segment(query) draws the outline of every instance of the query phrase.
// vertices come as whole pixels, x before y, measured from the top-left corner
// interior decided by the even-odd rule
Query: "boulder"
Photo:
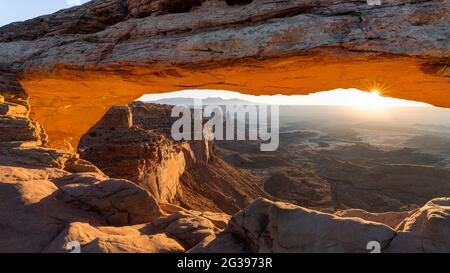
[[[217,234],[222,231],[209,220],[201,216],[197,216],[198,212],[181,212],[159,218],[150,223],[135,225],[118,227],[106,226],[94,226],[86,222],[70,222],[43,251],[52,253],[59,252],[69,252],[68,246],[72,242],[78,244],[82,253],[113,253],[128,252],[137,253],[141,252],[150,253],[163,253],[184,252],[194,248],[198,248],[215,239]]]
[[[163,215],[162,211],[153,196],[145,190],[126,180],[110,179],[91,184],[78,184],[74,183],[60,187],[61,199],[68,203],[76,203],[79,207],[83,207],[87,210],[91,209],[100,212],[106,219],[108,224],[115,226],[121,226],[139,224],[149,222]]]
[[[385,225],[356,218],[344,218],[307,209],[286,203],[274,202],[264,199],[258,199],[242,211],[234,215],[229,224],[227,231],[239,237],[245,243],[251,251],[260,253],[271,252],[288,252],[292,253],[307,252],[369,252],[366,248],[368,243],[372,241],[378,241],[384,249],[397,234],[394,230]]]
[[[437,198],[430,201],[403,221],[398,228],[398,234],[392,241],[388,249],[389,252],[415,252],[438,253],[436,252],[446,253],[450,252],[450,198]]]
[[[143,226],[140,231],[146,234],[156,234],[163,233],[181,243],[186,250],[193,248],[198,245],[212,240],[223,230],[217,226],[209,219],[198,214],[198,212],[178,212],[165,217],[162,217],[154,221]]]
[[[138,229],[134,227],[93,227],[87,223],[75,222],[71,222],[44,251],[50,253],[66,253],[71,250],[70,245],[71,242],[77,244],[81,253],[163,253],[184,252],[184,248],[179,243],[163,234],[147,235],[140,233]]]

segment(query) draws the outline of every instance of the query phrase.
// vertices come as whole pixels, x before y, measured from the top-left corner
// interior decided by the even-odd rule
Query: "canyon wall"
[[[343,211],[337,215],[327,214],[285,203],[271,201],[261,198],[256,200],[232,217],[226,214],[207,211],[187,210],[173,204],[159,202],[149,191],[127,180],[109,177],[91,163],[82,159],[76,154],[46,147],[46,135],[42,127],[28,117],[29,105],[27,95],[12,75],[0,70],[0,109],[4,109],[0,115],[0,194],[0,252],[69,252],[69,242],[79,242],[82,253],[157,252],[175,253],[184,252],[204,253],[214,252],[368,252],[367,245],[372,240],[379,241],[382,252],[446,252],[450,251],[449,198],[439,198],[432,200],[420,208],[409,212],[376,214],[359,210]],[[116,130],[133,128],[130,107],[115,107],[96,126]],[[206,176],[208,184],[200,179],[190,180],[207,186],[206,191],[217,191],[217,186],[225,192],[229,189],[225,183],[214,184],[214,177]],[[205,170],[207,164],[199,169]],[[205,200],[201,195],[199,201]]]
[[[112,107],[99,122],[84,135],[81,139],[78,151],[82,158],[93,162],[108,174],[114,177],[126,178],[149,190],[160,202],[177,203],[182,193],[181,185],[179,180],[184,171],[188,168],[188,164],[207,164],[212,155],[210,151],[210,143],[203,141],[198,152],[194,152],[190,143],[175,144],[164,132],[167,128],[170,132],[171,123],[163,124],[165,119],[170,118],[170,107],[166,113],[158,113],[157,109],[165,112],[163,107],[150,109],[143,104],[137,108],[143,108],[146,113],[142,114],[142,110],[127,106],[120,106]],[[155,130],[148,130],[149,126]],[[144,114],[147,118],[143,118]]]
[[[269,197],[264,191],[262,181],[253,176],[238,170],[215,156],[213,142],[204,140],[180,141],[174,141],[170,135],[172,125],[178,118],[171,118],[171,106],[135,102],[127,106],[116,106],[111,108],[98,123],[82,136],[78,150],[81,158],[92,162],[108,175],[112,177],[127,179],[148,190],[159,202],[180,205],[185,208],[192,209],[234,213],[243,208],[258,197]]]
[[[421,1],[417,0],[383,1],[381,6],[370,6],[365,1],[319,0],[268,1],[264,0],[244,1],[207,0],[185,1],[169,0],[135,1],[95,0],[86,4],[34,19],[0,27],[0,65],[17,74],[20,81],[31,97],[32,115],[45,126],[53,146],[74,150],[81,136],[113,105],[124,105],[147,93],[165,92],[183,89],[224,89],[253,94],[302,94],[339,88],[379,89],[383,95],[425,102],[449,108],[449,74],[450,0]]]

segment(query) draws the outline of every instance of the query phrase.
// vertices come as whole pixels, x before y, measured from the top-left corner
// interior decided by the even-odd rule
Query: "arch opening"
[[[145,95],[127,106],[112,108],[82,139],[78,151],[82,158],[94,163],[111,176],[129,179],[141,184],[145,177],[136,178],[133,171],[130,175],[120,164],[128,164],[130,153],[140,159],[141,147],[153,142],[154,137],[163,135],[182,147],[187,147],[198,154],[195,143],[207,148],[208,159],[203,167],[223,161],[230,166],[251,175],[253,182],[261,181],[265,194],[302,206],[332,213],[350,207],[358,208],[368,211],[408,211],[450,189],[447,182],[450,177],[450,109],[435,107],[431,105],[417,102],[384,97],[379,94],[381,90],[369,92],[352,89],[340,89],[303,95],[277,95],[271,96],[251,95],[222,90],[191,90]],[[205,113],[208,105],[223,106],[223,112],[238,106],[249,115],[243,121],[237,114],[231,123],[236,130],[231,139],[223,132],[229,130],[229,120],[225,119],[220,122],[224,130],[218,133],[215,126],[215,139],[211,141],[174,140],[170,127],[178,117],[170,117],[171,107],[181,105],[191,108],[201,107]],[[253,129],[259,132],[260,119],[251,119],[251,107],[268,105],[278,105],[278,119],[267,119],[272,139],[277,132],[277,148],[269,151],[261,149],[261,138],[251,139],[250,133]],[[193,181],[197,178],[187,175],[180,176],[182,181]],[[401,188],[405,185],[414,185],[406,195]],[[243,139],[236,138],[242,132]],[[182,159],[175,159],[179,162],[187,162]],[[254,128],[251,122],[258,122]],[[207,170],[198,167],[199,172]],[[245,127],[238,126],[243,122]],[[204,118],[208,119],[206,112]]]
[[[448,79],[440,74],[423,71],[423,64],[421,60],[409,57],[359,54],[341,57],[337,54],[323,56],[319,51],[312,54],[271,59],[244,61],[226,65],[223,64],[156,68],[129,66],[107,70],[75,70],[64,68],[57,68],[51,72],[43,71],[28,71],[19,75],[19,81],[30,96],[31,113],[46,129],[53,144],[58,148],[68,149],[76,147],[81,135],[100,119],[107,109],[114,105],[125,105],[148,93],[162,93],[188,89],[206,89],[231,90],[245,94],[262,95],[298,95],[340,88],[353,88],[364,91],[381,90],[384,96],[422,102],[443,107],[450,107],[450,96],[448,96]]]

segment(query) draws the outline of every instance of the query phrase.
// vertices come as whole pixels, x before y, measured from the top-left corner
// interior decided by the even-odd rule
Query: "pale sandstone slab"
[[[441,252],[446,253],[450,252],[450,198],[437,198],[430,201],[410,216],[405,219],[399,227],[399,233],[390,244],[388,251],[393,252],[421,252],[432,253]]]
[[[228,231],[236,235],[246,242],[250,250],[256,252],[367,252],[366,246],[371,241],[378,241],[383,249],[397,233],[386,225],[355,218],[343,218],[310,210],[286,203],[274,202],[264,199],[259,199],[233,217],[228,226]]]

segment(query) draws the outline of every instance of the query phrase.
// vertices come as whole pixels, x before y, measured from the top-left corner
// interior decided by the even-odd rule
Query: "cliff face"
[[[159,202],[181,205],[186,208],[201,210],[221,211],[229,213],[234,213],[243,208],[256,198],[268,195],[263,192],[261,181],[234,168],[215,156],[213,143],[205,140],[175,142],[170,136],[171,125],[177,118],[170,117],[172,107],[165,105],[147,104],[140,102],[135,102],[128,106],[112,107],[99,122],[82,137],[78,149],[81,158],[92,162],[107,174],[111,176],[130,180],[151,192]]]
[[[31,96],[34,117],[45,126],[55,147],[75,148],[81,135],[94,125],[112,105],[126,105],[144,93],[165,92],[189,88],[206,89],[225,89],[254,94],[302,94],[339,88],[380,89],[384,95],[426,102],[441,106],[450,106],[448,87],[450,0],[421,1],[417,0],[385,1],[379,6],[370,6],[364,1],[325,0],[255,1],[196,0],[189,1],[167,0],[139,1],[94,0],[84,5],[20,23],[13,24],[0,28],[0,64],[19,74],[20,81]]]
[[[114,177],[127,178],[147,189],[160,201],[165,202],[172,202],[179,196],[181,189],[178,181],[186,166],[184,159],[184,155],[180,147],[176,147],[164,134],[145,130],[137,126],[133,126],[132,119],[132,115],[129,107],[125,106],[123,107],[113,107],[108,111],[102,120],[98,123],[82,137],[78,150],[82,158],[93,162],[108,174]]]

